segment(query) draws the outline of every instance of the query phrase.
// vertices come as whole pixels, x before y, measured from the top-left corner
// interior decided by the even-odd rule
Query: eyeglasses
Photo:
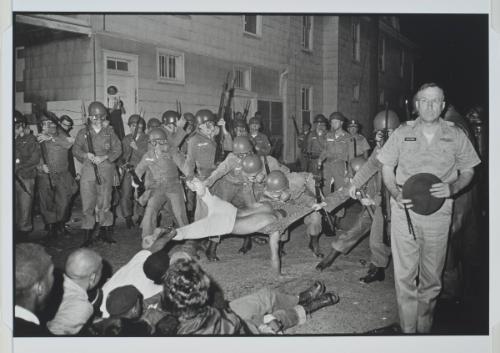
[[[95,121],[100,120],[102,121],[106,119],[105,118],[104,116],[89,116],[90,119]]]

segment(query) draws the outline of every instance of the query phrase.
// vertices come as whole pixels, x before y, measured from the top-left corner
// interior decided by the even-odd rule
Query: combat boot
[[[218,243],[211,241],[210,240],[206,251],[206,253],[207,259],[212,262],[219,261],[221,260],[217,257],[216,251],[218,244]]]
[[[245,236],[244,239],[244,241],[241,248],[238,251],[238,253],[246,254],[252,247],[252,240],[251,236]]]
[[[310,249],[317,258],[323,258],[324,256],[325,255],[321,252],[319,244],[319,235],[315,236],[310,235],[309,249]]]
[[[134,228],[134,223],[131,216],[127,216],[126,218],[125,216],[126,225],[127,229],[131,229]]]
[[[301,305],[305,304],[313,300],[314,300],[320,296],[325,292],[326,288],[323,282],[319,281],[315,281],[313,285],[304,291],[300,293],[299,294],[299,299],[298,304]]]
[[[111,244],[116,243],[116,241],[112,236],[112,227],[110,226],[102,226],[100,232],[100,239],[106,243]]]
[[[334,249],[332,249],[330,253],[315,267],[316,269],[317,270],[321,272],[322,271],[328,267],[332,265],[332,264],[335,260],[341,253],[337,251]]]
[[[328,293],[324,293],[317,298],[307,303],[301,305],[304,307],[306,314],[310,315],[311,314],[316,311],[322,308],[333,305],[339,302],[339,298],[335,293],[331,292],[326,292]]]
[[[370,263],[370,267],[368,271],[367,275],[359,279],[360,281],[361,282],[369,284],[375,281],[384,281],[385,279],[385,271],[383,267],[377,267]]]

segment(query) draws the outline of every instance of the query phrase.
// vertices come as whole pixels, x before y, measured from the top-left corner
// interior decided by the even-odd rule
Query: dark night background
[[[421,84],[427,82],[437,82],[445,91],[447,102],[451,103],[463,114],[472,106],[481,105],[487,108],[488,104],[488,16],[483,14],[478,15],[460,14],[423,14],[418,15],[400,15],[400,31],[420,47],[420,54],[415,63],[415,83],[417,87]]]

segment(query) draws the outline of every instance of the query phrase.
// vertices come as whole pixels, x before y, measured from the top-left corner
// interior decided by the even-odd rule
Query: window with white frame
[[[355,20],[354,20],[352,24],[352,30],[353,50],[353,60],[358,61],[359,63],[361,56],[361,26],[359,21]]]
[[[262,16],[260,15],[243,15],[244,32],[248,34],[251,34],[257,36],[261,36],[262,30]]]
[[[251,69],[247,67],[234,67],[233,71],[235,83],[234,82],[234,87],[238,89],[249,91],[251,91]]]
[[[313,16],[302,16],[302,45],[303,49],[308,50],[312,50],[313,34]]]
[[[401,48],[400,51],[400,68],[399,73],[400,77],[404,77],[404,73],[405,59],[405,52],[403,48]]]
[[[111,57],[106,58],[106,66],[108,70],[120,72],[128,72],[129,70],[129,65],[128,61]]]
[[[183,84],[185,82],[184,55],[183,53],[165,49],[157,49],[157,73],[158,81],[164,82],[177,83]]]
[[[301,89],[301,106],[302,118],[302,122],[306,121],[310,122],[311,121],[312,101],[312,87],[308,86],[303,86]]]
[[[386,51],[386,42],[384,37],[381,37],[379,41],[379,71],[381,72],[385,72]]]
[[[353,88],[352,101],[357,102],[359,101],[360,93],[360,87],[359,83],[354,82],[356,83],[353,84]]]

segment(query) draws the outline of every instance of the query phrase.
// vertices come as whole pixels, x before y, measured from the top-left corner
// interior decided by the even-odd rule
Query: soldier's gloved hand
[[[383,137],[383,132],[380,130],[376,132],[375,137],[375,141],[378,143],[382,141]]]
[[[368,206],[375,205],[375,201],[369,197],[365,197],[367,198],[362,198],[360,201],[363,206]]]
[[[357,187],[352,184],[351,183],[348,187],[348,192],[349,196],[353,199],[357,199],[357,194],[356,196]]]
[[[314,211],[318,211],[327,206],[327,203],[326,202],[322,202],[320,203],[316,203],[311,206]]]
[[[138,150],[138,147],[135,141],[131,141],[129,145],[131,145],[129,146],[135,150]]]
[[[42,171],[47,174],[49,173],[49,169],[47,165],[45,164],[43,164],[42,167]]]
[[[40,143],[47,141],[51,141],[54,139],[51,136],[43,133],[42,133],[37,136],[37,141]]]
[[[103,161],[107,159],[107,156],[105,155],[103,156],[96,156],[94,159],[94,163],[97,165],[101,164]]]
[[[95,155],[91,153],[87,153],[87,158],[93,163],[95,163]]]
[[[71,136],[67,136],[69,137],[66,137],[67,141],[72,144],[74,144],[75,138]]]
[[[224,119],[222,118],[217,121],[217,125],[223,127],[221,126],[225,126],[226,123]]]
[[[255,178],[255,182],[258,183],[263,183],[265,181],[266,177],[266,175],[262,173],[259,173]]]

